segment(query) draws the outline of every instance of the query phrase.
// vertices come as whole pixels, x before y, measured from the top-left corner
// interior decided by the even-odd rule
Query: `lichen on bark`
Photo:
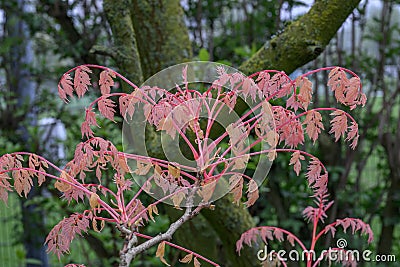
[[[130,10],[134,27],[137,34],[137,38],[138,46],[141,57],[141,61],[144,77],[147,78],[165,68],[181,62],[189,61],[192,57],[192,51],[187,29],[184,23],[183,16],[183,11],[178,0],[155,0],[149,1],[133,0]]]
[[[133,25],[129,8],[129,1],[125,0],[104,0],[103,4],[103,8],[112,31],[114,45],[111,49],[113,50],[115,55],[113,58],[120,69],[123,70],[124,75],[131,81],[139,85],[143,80],[142,68],[140,62],[140,58],[138,48],[137,50],[136,36]],[[124,92],[132,89],[130,88],[123,88]]]
[[[317,0],[308,13],[301,17],[297,20],[292,22],[280,33],[269,41],[261,48],[247,61],[242,64],[239,69],[246,74],[250,74],[265,69],[271,69],[282,70],[289,73],[309,62],[320,55],[346,19],[359,4],[361,0]]]

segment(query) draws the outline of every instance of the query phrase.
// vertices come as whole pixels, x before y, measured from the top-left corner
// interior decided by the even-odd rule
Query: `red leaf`
[[[300,151],[297,151],[293,153],[289,163],[289,165],[294,165],[294,170],[298,176],[301,169],[301,164],[300,160],[304,160],[305,159],[303,155],[300,154]]]
[[[101,92],[102,95],[109,94],[111,90],[111,87],[114,86],[114,82],[113,78],[117,77],[116,76],[115,72],[114,72],[110,70],[105,70],[100,73],[100,75],[99,84]]]
[[[76,69],[74,79],[74,87],[78,97],[82,97],[88,89],[88,85],[89,87],[91,85],[90,78],[88,73],[89,73],[93,72],[87,67],[85,66],[81,66]]]
[[[307,113],[305,121],[302,123],[306,125],[306,132],[312,141],[313,139],[314,143],[317,139],[319,134],[324,127],[322,123],[322,117],[320,113],[316,111],[312,110],[311,111]]]
[[[58,90],[60,98],[66,102],[67,102],[67,96],[73,97],[73,86],[72,79],[70,75],[71,74],[64,74],[61,79],[60,83],[58,86]]]
[[[47,251],[56,254],[59,259],[61,255],[69,252],[69,248],[72,241],[77,235],[82,235],[82,232],[87,232],[90,226],[89,219],[85,216],[80,214],[74,213],[69,218],[65,218],[54,227],[51,231],[47,237],[45,241],[48,247]]]
[[[341,136],[344,136],[347,131],[347,118],[345,112],[341,111],[342,110],[337,110],[330,114],[334,116],[336,116],[330,121],[332,126],[332,127],[329,133],[334,133],[335,137],[335,141],[338,141]]]
[[[253,180],[250,180],[248,185],[247,196],[248,200],[244,203],[246,206],[247,207],[249,207],[253,205],[259,197],[259,195],[258,186],[256,182],[252,179]]]
[[[83,139],[85,135],[88,139],[95,136],[94,135],[94,134],[90,127],[88,122],[87,121],[83,121],[81,125],[81,131],[82,137]]]
[[[97,104],[100,112],[104,117],[112,121],[114,121],[114,114],[115,112],[114,107],[116,106],[114,102],[110,99],[106,98],[100,98],[100,99]]]
[[[233,203],[235,203],[238,205],[240,200],[242,196],[243,184],[243,178],[240,174],[236,174],[229,178],[229,193],[230,191],[233,195]]]

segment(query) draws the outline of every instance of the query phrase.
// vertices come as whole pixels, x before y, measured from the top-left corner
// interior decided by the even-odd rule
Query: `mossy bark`
[[[130,8],[133,24],[136,34],[141,61],[142,68],[145,79],[165,68],[183,62],[188,61],[192,58],[191,41],[190,43],[188,32],[183,19],[183,11],[178,0],[150,0],[146,1],[140,0],[132,0],[132,4]]]
[[[221,263],[225,261],[226,255],[223,250],[220,249],[222,243],[221,239],[216,231],[212,228],[211,228],[209,223],[206,219],[201,213],[179,228],[177,232],[174,234],[173,241],[171,241],[175,243],[202,255],[218,263]],[[168,215],[171,221],[175,221],[182,215],[182,211],[176,209],[169,205],[165,205],[165,211]],[[202,267],[211,267],[212,265],[206,262],[202,262]],[[223,266],[226,267],[225,263]]]
[[[247,61],[242,64],[239,69],[246,74],[250,74],[265,69],[283,70],[288,74],[319,56],[320,55],[346,19],[362,0],[316,0],[309,12],[297,20],[292,22],[279,34],[270,40]]]
[[[241,234],[246,231],[255,226],[255,223],[252,217],[246,208],[242,204],[238,206],[232,203],[233,199],[230,194],[215,202],[215,210],[211,210],[207,209],[202,211],[201,214],[205,217],[209,224],[218,235],[222,242],[222,246],[225,258],[224,262],[219,262],[225,267],[236,267],[259,266],[260,262],[256,257],[258,249],[256,246],[250,247],[245,246],[240,252],[240,257],[236,251],[236,243],[240,238]]]
[[[131,18],[131,14],[129,9],[130,1],[126,0],[103,0],[103,8],[112,31],[114,45],[110,52],[118,67],[128,79],[138,85],[143,82],[143,77],[139,54],[136,41],[136,36]],[[129,92],[133,89],[131,88],[123,88],[124,91]]]

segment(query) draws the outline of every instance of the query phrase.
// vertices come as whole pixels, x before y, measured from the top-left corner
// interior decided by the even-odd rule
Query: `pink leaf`
[[[78,97],[82,97],[88,89],[88,85],[89,87],[91,85],[90,78],[88,73],[89,73],[93,72],[87,67],[85,66],[81,66],[76,69],[74,79],[74,87]]]
[[[69,252],[69,248],[72,241],[77,235],[82,235],[82,232],[87,232],[90,226],[89,220],[86,216],[76,213],[69,217],[64,219],[55,226],[51,231],[47,237],[45,242],[48,247],[47,251],[56,254],[59,259],[61,255]]]
[[[295,240],[293,235],[289,234],[288,236],[287,234],[287,239],[292,246],[296,245],[295,244]]]
[[[96,119],[96,115],[94,111],[87,109],[86,110],[86,121],[87,121],[89,126],[93,126],[92,125],[99,127],[99,125],[97,123]]]
[[[317,141],[318,136],[320,133],[324,128],[323,124],[322,123],[322,117],[320,113],[316,111],[312,110],[307,113],[307,114],[304,122],[302,123],[306,125],[306,132],[312,141],[313,140],[315,144],[316,139]]]
[[[60,98],[66,102],[68,96],[72,97],[73,95],[73,86],[72,79],[70,75],[71,74],[64,74],[61,79],[60,83],[58,87],[59,94]]]
[[[94,136],[94,134],[90,127],[89,123],[86,121],[84,121],[81,126],[81,129],[82,139],[85,135],[88,139]]]
[[[252,180],[249,181],[248,185],[247,196],[248,200],[244,203],[246,206],[247,207],[249,207],[253,205],[259,197],[258,185],[257,185],[256,181],[252,179]]]
[[[126,121],[127,119],[127,115],[129,115],[131,119],[132,119],[135,109],[135,104],[138,100],[132,95],[124,95],[119,98],[119,103],[121,116],[122,115]]]
[[[106,98],[100,98],[100,100],[98,102],[98,107],[101,114],[106,118],[112,121],[114,121],[114,114],[115,112],[114,107],[116,106],[114,102],[110,99]]]
[[[335,137],[335,141],[338,141],[341,136],[344,136],[347,131],[347,118],[345,112],[341,111],[342,110],[337,110],[330,114],[334,116],[335,116],[331,121],[332,128],[331,129],[329,132],[330,133],[334,133]]]
[[[298,88],[299,92],[295,95],[297,100],[299,104],[294,106],[294,110],[296,111],[298,106],[304,109],[306,111],[308,106],[311,102],[312,98],[312,83],[307,79],[309,78],[305,77],[299,76],[296,80],[295,86]]]
[[[294,170],[298,176],[301,169],[301,164],[300,160],[304,160],[305,159],[303,155],[300,154],[300,151],[297,151],[293,153],[289,163],[289,165],[294,165]]]
[[[351,145],[349,146],[354,150],[356,148],[358,141],[359,136],[358,131],[358,124],[355,122],[351,122],[351,126],[349,126],[349,131],[347,135],[346,141],[352,141]]]
[[[274,231],[274,235],[278,241],[282,242],[283,241],[284,241],[283,233],[279,228],[275,228]]]
[[[240,200],[242,196],[243,184],[243,177],[239,174],[234,174],[236,175],[231,176],[229,180],[229,190],[233,195],[233,203],[239,204]]]
[[[114,86],[114,82],[113,78],[117,77],[116,76],[115,72],[114,72],[110,70],[105,70],[100,73],[100,75],[99,84],[101,92],[102,95],[109,94],[111,90],[111,87]]]

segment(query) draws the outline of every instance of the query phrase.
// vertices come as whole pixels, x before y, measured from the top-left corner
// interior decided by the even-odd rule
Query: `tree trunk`
[[[136,35],[133,27],[133,23],[131,17],[132,15],[129,8],[128,1],[124,0],[104,0],[103,5],[104,11],[111,28],[113,35],[114,47],[106,53],[110,53],[119,68],[129,80],[138,85],[143,82],[143,77],[142,68],[140,62],[140,58],[137,46]],[[123,88],[125,92],[129,93],[132,88]]]
[[[191,44],[183,18],[184,14],[179,0],[150,0],[146,1],[138,0],[132,0],[132,4],[128,7],[131,13],[134,29],[135,29],[142,70],[145,79],[165,68],[179,63],[191,60],[192,56]]]
[[[292,24],[280,35],[271,40],[269,44],[260,49],[255,55],[239,68],[247,74],[252,73],[266,68],[283,70],[289,73],[315,58],[321,53],[342,24],[361,0],[317,0],[310,12]],[[166,67],[189,60],[192,56],[188,34],[182,18],[183,12],[178,0],[150,0],[144,1],[132,0],[132,4],[127,1],[116,1],[123,6],[121,10],[130,10],[135,35],[129,35],[136,39],[130,41],[137,45],[140,56],[141,68],[145,79]],[[225,266],[255,266],[259,263],[256,257],[257,249],[253,247],[244,249],[239,258],[234,246],[242,233],[255,225],[247,209],[231,204],[231,198],[228,196],[216,202],[216,207],[214,211],[204,210],[202,213],[217,235],[209,242],[216,245],[218,237],[223,243],[223,250],[227,252]],[[110,25],[117,32],[120,28],[116,25],[121,15],[111,13],[109,9],[104,8]],[[114,42],[124,44],[121,40],[124,36],[114,34]],[[125,70],[123,64],[117,62],[119,68],[130,74],[133,70]],[[138,64],[131,58],[127,58],[127,64]],[[190,233],[189,229],[182,229],[182,232]],[[202,247],[198,247],[195,252],[201,252]],[[197,232],[193,237],[205,234]],[[112,1],[105,0],[105,4]]]
[[[400,168],[399,170],[400,162],[400,133],[398,128],[395,134],[387,133],[383,134],[382,144],[388,157],[388,160],[390,172],[389,181],[390,179],[390,187],[388,191],[382,216],[381,217],[382,224],[381,229],[381,233],[378,245],[378,250],[377,254],[382,255],[394,254],[391,251],[393,243],[395,225],[398,223],[400,211]],[[398,123],[399,129],[400,127],[400,121]]]
[[[32,79],[29,67],[32,63],[33,57],[32,49],[29,30],[26,22],[22,19],[27,7],[27,3],[23,0],[17,0],[14,6],[4,8],[6,20],[5,26],[7,37],[16,42],[10,49],[10,53],[5,57],[5,61],[8,83],[11,92],[15,92],[15,97],[17,101],[17,109],[23,109],[30,112],[24,115],[30,126],[35,126],[37,118],[35,113],[29,108],[33,103],[35,96],[35,84]],[[46,267],[48,264],[47,254],[43,245],[45,239],[44,228],[44,212],[35,205],[28,205],[26,200],[22,199],[21,203],[23,230],[23,238],[26,251],[26,258],[37,260],[41,262],[40,266]],[[28,130],[22,124],[18,123],[18,129],[14,129],[20,134],[20,140],[23,140],[27,145],[30,137]],[[36,196],[40,195],[40,190],[36,187],[28,194],[28,200]],[[38,264],[26,264],[27,267],[39,266]],[[33,150],[26,145],[24,149],[27,151]],[[14,114],[10,114],[15,118]]]

